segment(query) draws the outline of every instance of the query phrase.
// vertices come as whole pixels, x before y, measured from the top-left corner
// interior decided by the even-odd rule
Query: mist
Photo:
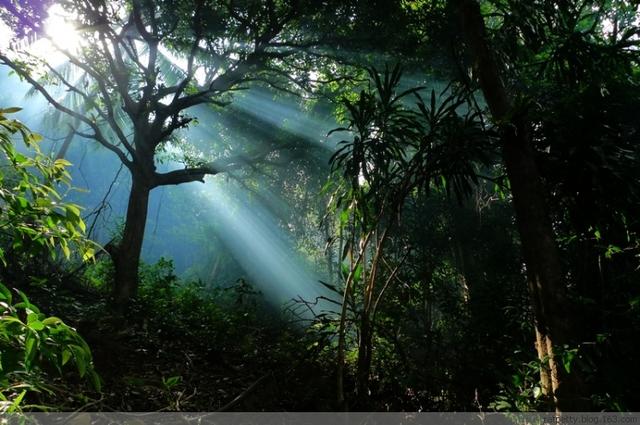
[[[319,280],[327,280],[327,264],[304,256],[299,251],[300,242],[293,230],[292,216],[296,206],[268,187],[283,187],[287,180],[296,179],[286,173],[293,161],[299,163],[299,173],[321,185],[329,173],[328,160],[337,140],[326,136],[337,125],[330,115],[314,118],[303,109],[300,100],[265,89],[258,89],[238,95],[233,104],[224,109],[192,108],[189,113],[198,121],[188,129],[180,131],[173,146],[158,165],[159,172],[182,168],[181,160],[185,155],[180,146],[194,146],[191,157],[226,157],[247,156],[254,152],[275,150],[276,165],[248,164],[230,172],[208,177],[204,183],[196,182],[177,186],[157,187],[151,194],[142,257],[145,263],[154,263],[161,258],[172,260],[178,275],[186,279],[195,279],[212,286],[228,286],[242,278],[254,286],[277,307],[293,299],[313,300],[324,294]],[[101,244],[106,244],[116,235],[124,217],[131,181],[129,172],[114,155],[95,142],[75,135],[64,157],[73,164],[70,168],[74,189],[67,194],[68,200],[81,204],[91,237]],[[17,116],[33,130],[43,136],[42,149],[55,157],[69,131],[69,122],[38,96],[29,93],[28,85],[6,74],[0,81],[1,103],[6,106],[20,105],[22,110]],[[321,247],[325,241],[318,235],[315,242]],[[268,167],[280,168],[280,173],[270,173]],[[310,228],[306,232],[320,232],[318,219],[316,229]],[[321,218],[322,210],[315,212]]]

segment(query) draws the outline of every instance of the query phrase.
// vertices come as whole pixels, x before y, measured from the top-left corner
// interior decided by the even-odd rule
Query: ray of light
[[[312,116],[295,103],[286,101],[284,98],[276,100],[267,92],[255,89],[234,100],[233,107],[250,115],[257,116],[263,120],[275,126],[280,127],[297,136],[318,144],[328,150],[334,151],[336,142],[335,137],[327,137],[328,133],[339,125],[331,119],[320,119]]]
[[[210,203],[211,211],[209,220],[219,220],[221,232],[218,236],[223,239],[247,274],[259,287],[271,301],[283,303],[299,297],[312,302],[318,297],[328,295],[319,281],[323,278],[312,271],[313,267],[304,260],[292,247],[292,237],[278,225],[277,220],[258,200],[248,201],[242,191],[230,184],[209,179],[205,186],[197,189]],[[328,308],[326,303],[320,303],[318,309]]]

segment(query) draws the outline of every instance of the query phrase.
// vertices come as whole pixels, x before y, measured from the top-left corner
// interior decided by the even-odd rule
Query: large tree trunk
[[[526,121],[522,118],[515,118],[511,102],[501,79],[499,69],[486,38],[484,23],[478,3],[474,0],[459,0],[460,12],[470,54],[473,58],[478,79],[486,101],[495,121],[502,122],[503,158],[511,185],[514,207],[526,265],[530,293],[535,317],[536,343],[538,354],[545,364],[540,378],[543,390],[550,390],[557,411],[586,411],[587,405],[583,386],[575,370],[570,375],[558,362],[556,349],[565,345],[572,347],[576,344],[572,334],[571,315],[557,247],[546,201],[543,183],[535,161],[535,153],[531,143]]]
[[[569,374],[559,362],[557,348],[567,346],[574,347],[577,342],[573,335],[572,322],[575,318],[567,294],[554,235],[547,208],[541,179],[535,163],[533,150],[524,127],[519,125],[513,130],[507,131],[503,147],[503,157],[510,181],[517,222],[527,269],[528,284],[535,317],[536,337],[536,346],[539,358],[543,361],[543,369],[541,373],[541,385],[544,391],[550,389],[557,409],[561,411],[587,410],[583,398],[583,389],[577,373]]]
[[[138,270],[147,217],[149,198],[151,188],[144,179],[133,174],[124,230],[121,241],[111,252],[115,268],[115,283],[113,291],[113,295],[116,306],[121,307],[125,306],[136,293],[138,286]]]

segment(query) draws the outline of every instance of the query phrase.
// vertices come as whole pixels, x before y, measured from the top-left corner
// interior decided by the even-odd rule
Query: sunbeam
[[[305,262],[293,248],[293,237],[279,226],[275,217],[262,205],[254,199],[248,201],[242,191],[230,183],[208,181],[205,187],[198,190],[210,203],[211,212],[208,216],[210,220],[221,222],[218,236],[223,239],[252,281],[274,302],[285,303],[290,300],[299,298],[313,302],[319,297],[327,295],[319,281],[327,278],[312,271],[313,267]]]

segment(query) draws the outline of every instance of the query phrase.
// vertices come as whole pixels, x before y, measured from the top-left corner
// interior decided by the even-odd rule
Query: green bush
[[[80,215],[81,209],[75,204],[63,202],[63,197],[57,188],[64,187],[71,189],[70,176],[66,168],[71,164],[62,158],[54,160],[41,153],[38,147],[41,136],[30,132],[23,124],[16,120],[8,119],[6,115],[21,110],[17,108],[0,109],[0,165],[0,212],[0,229],[1,233],[0,260],[6,268],[8,264],[7,255],[11,254],[12,260],[45,255],[56,259],[60,251],[68,260],[75,251],[85,260],[92,258],[95,252],[96,245],[84,237],[86,226]],[[27,156],[16,149],[15,135],[33,152],[33,156]]]
[[[27,270],[36,259],[62,257],[69,259],[76,254],[84,260],[93,259],[96,245],[84,237],[85,225],[77,205],[64,202],[59,188],[71,189],[69,173],[66,169],[69,163],[61,159],[54,160],[41,153],[37,145],[41,137],[32,133],[19,121],[10,119],[5,115],[17,112],[19,108],[0,109],[0,207],[0,270],[6,282],[7,277],[17,280],[24,279],[23,274],[15,271]],[[80,335],[57,317],[48,317],[29,301],[23,292],[17,291],[20,299],[15,302],[13,294],[5,285],[0,283],[0,412],[11,412],[29,408],[47,409],[46,406],[27,405],[31,393],[46,393],[52,396],[56,395],[50,379],[55,375],[61,376],[70,366],[74,366],[80,377],[89,380],[96,389],[100,390],[100,381],[93,367],[91,351]],[[23,154],[15,147],[20,141],[32,154]]]
[[[57,317],[46,317],[35,305],[31,304],[25,294],[18,291],[20,301],[15,303],[11,292],[7,287],[0,283],[0,412],[10,412],[33,406],[23,406],[22,404],[28,392],[45,392],[53,394],[53,389],[47,384],[49,375],[54,374],[62,375],[66,368],[74,365],[80,377],[88,379],[96,390],[100,391],[100,380],[94,369],[91,352],[87,344],[79,334]]]

